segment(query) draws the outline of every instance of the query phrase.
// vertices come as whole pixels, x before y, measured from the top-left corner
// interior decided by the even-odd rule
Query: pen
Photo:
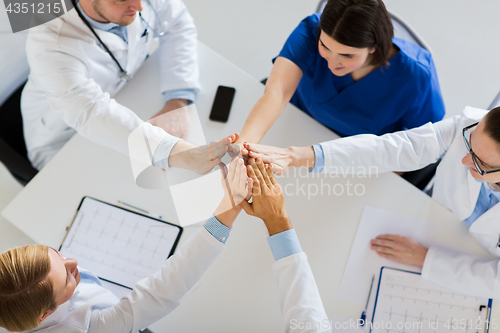
[[[374,274],[371,281],[371,283],[367,300],[365,307],[361,315],[362,325],[360,326],[364,326],[365,325],[366,317],[366,311],[368,307],[369,302],[372,290],[374,280],[375,276]]]
[[[143,209],[137,207],[126,203],[119,200],[118,199],[118,203],[119,203],[125,206],[132,208],[141,212],[154,218],[161,219],[162,219],[162,216],[158,214],[152,213]]]

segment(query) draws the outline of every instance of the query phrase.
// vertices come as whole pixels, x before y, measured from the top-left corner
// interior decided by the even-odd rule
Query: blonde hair
[[[51,267],[50,258],[48,253],[49,247],[42,245],[26,245],[28,246],[14,248],[0,254],[0,326],[8,330],[17,332],[31,330],[37,327],[39,324],[38,320],[45,312],[56,308],[52,280],[48,277]]]

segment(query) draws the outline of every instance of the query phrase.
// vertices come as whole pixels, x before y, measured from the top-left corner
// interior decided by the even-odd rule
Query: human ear
[[[373,54],[376,50],[376,45],[368,52],[371,54]]]
[[[38,323],[40,323],[45,320],[48,316],[54,312],[56,310],[48,310],[42,314],[38,319]]]

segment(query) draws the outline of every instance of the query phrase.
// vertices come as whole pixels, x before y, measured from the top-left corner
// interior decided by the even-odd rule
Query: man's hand
[[[151,118],[149,122],[153,125],[159,127],[163,129],[168,133],[179,138],[186,139],[189,132],[189,118],[187,104],[188,106],[188,101],[184,99],[172,99],[167,102],[162,110],[161,110]]]
[[[400,263],[422,267],[424,263],[428,250],[418,242],[409,237],[398,235],[388,234],[384,234],[378,236],[370,241],[370,248],[378,253],[378,255],[384,258],[390,259]]]
[[[253,184],[252,189],[252,203],[248,203],[245,199],[240,204],[247,214],[261,218],[264,222],[269,232],[269,236],[288,230],[292,228],[285,209],[284,198],[281,188],[275,179],[270,169],[259,159],[258,160],[250,159],[247,168],[248,175],[252,180]]]
[[[215,166],[220,164],[222,158],[228,151],[231,152],[238,151],[238,148],[231,145],[239,138],[239,134],[235,133],[219,141],[212,142],[208,145],[198,147],[185,141],[180,141],[175,144],[168,158],[168,165],[172,167],[184,168],[195,172],[199,174],[206,174],[212,170]]]

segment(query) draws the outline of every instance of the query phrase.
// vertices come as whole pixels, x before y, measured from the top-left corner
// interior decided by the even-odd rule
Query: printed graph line
[[[479,298],[478,297],[474,297],[454,294],[450,292],[440,291],[431,289],[427,289],[409,286],[403,285],[404,284],[390,283],[386,283],[386,286],[395,287],[400,287],[404,290],[408,289],[411,290],[415,290],[417,293],[419,290],[424,291],[430,293],[438,293],[441,295],[448,295],[452,297],[453,298],[458,298],[479,300]]]
[[[439,306],[443,306],[453,308],[460,308],[464,310],[471,310],[476,312],[480,312],[477,308],[469,307],[461,305],[457,305],[448,303],[437,302],[421,299],[414,298],[395,295],[387,294],[389,295],[385,295],[386,298],[393,299],[400,299],[403,301],[407,300],[416,302],[420,302],[425,304],[427,305],[431,304],[435,304]]]

